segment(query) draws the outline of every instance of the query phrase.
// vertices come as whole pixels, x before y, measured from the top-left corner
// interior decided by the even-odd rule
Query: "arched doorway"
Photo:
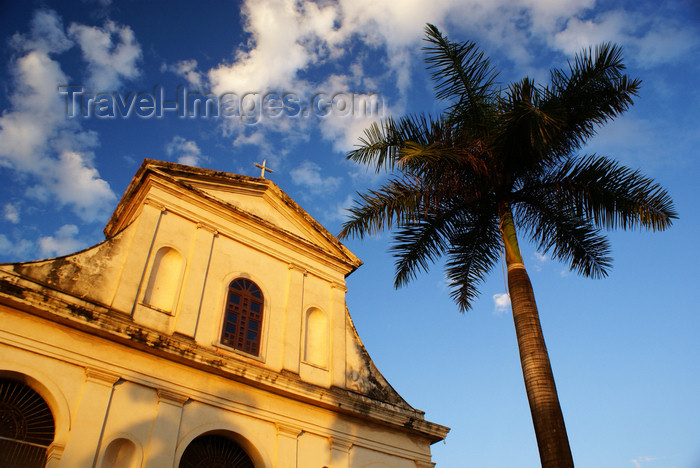
[[[46,465],[47,449],[54,440],[55,428],[54,418],[48,405],[38,393],[25,383],[18,380],[6,378],[0,378],[0,466],[11,468],[42,468]]]
[[[243,448],[230,438],[219,434],[206,434],[196,438],[188,445],[181,458],[179,468],[209,468],[213,467],[222,468],[255,468],[255,465]]]

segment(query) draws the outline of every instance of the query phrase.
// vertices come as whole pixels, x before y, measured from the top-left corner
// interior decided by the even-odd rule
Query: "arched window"
[[[224,436],[215,434],[208,434],[196,438],[188,445],[182,456],[179,464],[179,468],[255,468],[254,463],[242,447],[232,440]]]
[[[39,394],[23,382],[5,378],[0,378],[0,466],[7,467],[16,467],[37,468],[45,466],[47,459],[47,449],[54,440],[55,428],[53,416],[48,405]]]
[[[307,310],[305,326],[304,361],[320,367],[326,367],[328,358],[328,322],[324,312],[315,308]]]
[[[223,327],[221,337],[221,343],[253,355],[259,355],[261,338],[264,300],[262,292],[256,284],[246,278],[238,278],[231,282],[228,289]]]
[[[182,257],[178,251],[169,247],[162,247],[156,253],[153,263],[144,298],[145,303],[151,306],[166,312],[172,312],[174,309],[181,276],[182,268],[184,262]]]
[[[105,451],[104,457],[101,464],[101,468],[134,468],[141,465],[138,461],[137,449],[133,441],[123,438],[117,438],[110,443]]]

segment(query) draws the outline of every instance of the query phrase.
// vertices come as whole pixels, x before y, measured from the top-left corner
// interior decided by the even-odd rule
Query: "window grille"
[[[0,466],[11,468],[43,468],[47,460],[47,450],[54,438],[55,428],[53,416],[47,404],[40,395],[25,383],[3,377],[0,381]]]
[[[261,338],[264,303],[262,292],[254,282],[244,278],[237,278],[230,283],[227,296],[225,314],[220,343],[256,356],[259,355]]]

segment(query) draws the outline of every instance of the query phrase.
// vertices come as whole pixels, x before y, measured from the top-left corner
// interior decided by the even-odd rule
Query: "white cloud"
[[[237,135],[232,144],[235,150],[243,146],[257,146],[259,159],[258,162],[267,161],[267,166],[275,170],[282,168],[284,160],[294,143],[294,139],[298,135],[295,133],[288,134],[285,138],[285,144],[281,145],[274,145],[266,135],[266,133],[261,127],[255,127],[255,131],[243,131]],[[241,173],[245,174],[249,173],[249,168],[241,168]]]
[[[326,213],[324,219],[328,222],[346,221],[349,216],[349,210],[353,205],[354,198],[353,195],[348,195],[344,200],[335,204],[331,210]]]
[[[666,20],[662,14],[645,17],[619,9],[606,8],[591,0],[431,0],[406,0],[399,2],[368,0],[337,0],[325,2],[286,0],[246,0],[241,9],[247,41],[235,49],[230,60],[223,61],[208,70],[198,70],[196,60],[183,60],[166,68],[181,75],[193,86],[201,86],[218,95],[231,92],[241,96],[247,93],[291,92],[301,97],[303,102],[315,93],[329,86],[332,91],[371,91],[389,82],[396,92],[386,104],[387,114],[403,114],[413,83],[412,71],[419,56],[425,21],[437,24],[450,38],[467,36],[476,40],[486,49],[497,48],[521,69],[541,80],[548,78],[547,69],[538,68],[541,57],[552,52],[577,53],[582,48],[605,40],[622,41],[638,62],[657,63],[678,59],[698,44],[697,35]],[[361,132],[376,116],[361,118],[333,115],[316,122],[291,118],[270,119],[254,122],[262,133],[274,132],[286,135],[308,135],[310,126],[319,126],[324,139],[332,142],[335,150],[343,152],[352,148]],[[224,119],[222,127],[226,134],[236,137],[247,132],[240,119]],[[309,78],[314,70],[328,64],[341,66],[332,68],[335,75],[320,83]],[[371,68],[362,66],[367,56],[353,45],[358,41],[374,54]],[[382,67],[374,66],[378,56]]]
[[[261,131],[258,131],[247,134],[243,133],[237,136],[233,143],[234,146],[239,145],[263,145],[265,142],[265,136]]]
[[[359,143],[359,138],[364,136],[364,130],[374,122],[379,121],[390,114],[399,114],[403,113],[403,108],[388,108],[383,96],[368,91],[361,93],[352,91],[354,86],[360,86],[363,81],[363,73],[360,65],[356,63],[351,69],[352,75],[331,75],[319,88],[325,90],[323,104],[328,106],[327,115],[320,117],[319,126],[324,139],[333,142],[333,146],[336,151],[343,152],[347,151]]]
[[[494,302],[494,314],[500,316],[501,316],[507,313],[510,307],[511,302],[510,301],[510,297],[508,293],[501,293],[499,294],[494,294],[492,298]]]
[[[635,468],[641,468],[643,463],[649,462],[657,460],[656,458],[655,458],[643,456],[632,460],[630,461],[634,464]]]
[[[692,50],[700,47],[700,36],[695,31],[685,28],[661,14],[655,15],[648,15],[636,12],[632,13],[621,10],[613,10],[599,14],[592,18],[583,20],[574,16],[567,19],[565,28],[555,34],[552,40],[552,46],[568,55],[572,55],[587,47],[605,42],[613,42],[624,45],[628,58],[644,68],[674,62],[686,56]]]
[[[67,224],[60,227],[54,234],[54,236],[47,236],[39,239],[39,245],[42,255],[50,257],[56,256],[60,256],[75,252],[80,250],[86,246],[84,242],[76,238],[79,231],[78,227],[72,224]]]
[[[533,256],[534,262],[532,267],[534,271],[542,271],[543,266],[549,259],[547,255],[539,252],[534,252]]]
[[[201,84],[204,75],[212,92],[218,95],[231,92],[241,96],[247,93],[292,92],[304,99],[321,90],[371,92],[381,82],[389,82],[399,95],[391,97],[396,102],[385,102],[385,115],[342,116],[333,114],[318,121],[324,139],[332,142],[335,150],[343,152],[353,148],[362,132],[372,121],[390,114],[402,114],[412,85],[412,65],[419,56],[425,21],[441,25],[444,32],[468,24],[470,34],[504,49],[510,57],[527,68],[533,60],[532,36],[547,43],[560,30],[566,19],[585,12],[594,5],[594,0],[568,0],[560,2],[549,0],[523,0],[516,2],[505,0],[464,0],[456,2],[449,0],[405,0],[401,2],[379,2],[375,0],[342,0],[321,3],[289,0],[259,0],[245,2],[242,8],[245,31],[250,35],[246,44],[234,51],[233,60],[221,63],[207,71],[197,72],[195,60],[186,60],[168,68],[182,75],[191,83]],[[363,56],[350,58],[351,41],[360,41],[382,57],[382,68],[368,72],[362,66]],[[355,60],[323,83],[309,82],[308,71],[331,61],[338,64],[345,60]],[[307,132],[304,119],[297,119],[292,126],[287,118],[255,123],[277,133]],[[225,131],[237,135],[244,132],[239,119],[227,119],[224,125]]]
[[[634,113],[608,123],[597,131],[596,135],[587,145],[585,150],[589,155],[594,153],[613,156],[617,160],[630,167],[643,167],[648,170],[653,169],[673,159],[678,157],[677,150],[673,145],[682,142],[685,135],[692,139],[693,133],[682,133],[670,141],[659,141],[658,135],[676,133],[678,129],[668,122],[642,118]],[[653,91],[660,94],[667,91],[658,86]]]
[[[333,142],[333,149],[339,152],[345,152],[351,150],[360,143],[360,137],[364,137],[364,131],[374,122],[379,122],[381,117],[368,115],[363,117],[343,116],[345,117],[330,117],[322,119],[320,123],[321,133],[325,139]]]
[[[71,48],[74,44],[65,34],[62,20],[58,14],[52,10],[37,10],[31,20],[30,31],[29,35],[15,34],[11,40],[11,45],[16,49],[23,51],[37,50],[47,53],[61,53]]]
[[[621,12],[615,12],[608,15],[604,18],[598,21],[590,19],[584,21],[574,17],[568,20],[565,29],[554,35],[554,45],[567,55],[571,56],[588,47],[597,44],[608,41],[618,42],[621,38],[621,31],[624,25],[625,19]]]
[[[340,185],[342,179],[338,177],[329,176],[325,178],[321,176],[321,167],[311,161],[305,160],[299,166],[290,171],[293,183],[301,186],[307,189],[312,194],[321,194],[330,193],[336,190]]]
[[[242,10],[245,21],[245,27],[251,36],[246,48],[237,50],[234,63],[228,64],[223,63],[207,72],[213,91],[218,94],[233,92],[241,95],[251,92],[265,92],[271,90],[293,91],[300,92],[304,82],[296,79],[297,73],[313,61],[322,58],[333,34],[333,24],[337,14],[335,7],[328,5],[322,8],[313,3],[299,3],[292,1],[263,0],[254,2],[246,2]],[[325,36],[328,40],[322,42],[320,36]]]
[[[60,203],[72,206],[78,215],[85,220],[96,220],[104,213],[108,212],[116,198],[107,181],[101,178],[97,170],[87,163],[85,154],[72,151],[65,151],[60,154],[58,161],[53,166],[54,172],[47,176],[48,188],[57,195]]]
[[[372,1],[325,3],[263,0],[246,2],[242,9],[245,28],[250,38],[244,46],[236,50],[233,61],[222,63],[205,72],[211,91],[217,95],[234,92],[239,97],[249,93],[259,93],[263,95],[268,92],[294,93],[305,108],[317,92],[327,92],[330,96],[343,91],[371,92],[376,86],[376,76],[367,76],[358,61],[344,68],[343,74],[332,75],[324,84],[308,81],[308,70],[333,60],[349,59],[349,41],[358,39],[376,50],[386,49],[386,66],[381,67],[380,78],[391,81],[402,93],[406,93],[410,85],[410,60],[422,35],[426,10],[438,8],[413,0],[399,4]],[[323,137],[333,143],[336,150],[345,151],[352,148],[361,132],[377,115],[332,114],[319,120]],[[269,131],[291,135],[298,140],[308,137],[309,118],[272,118],[255,123]],[[190,60],[178,63],[177,72],[186,77],[193,73],[191,80],[198,83],[202,76],[196,70],[196,62]],[[239,119],[227,119],[224,125],[225,131],[237,135],[245,132]],[[441,0],[433,3],[444,10],[448,2]]]
[[[86,0],[88,1],[92,1],[104,7],[107,7],[111,5],[112,1],[113,0]]]
[[[79,44],[90,75],[86,83],[90,91],[97,92],[118,90],[125,79],[133,79],[140,74],[137,64],[142,55],[141,49],[130,27],[126,26],[120,26],[108,19],[102,28],[72,23],[68,30],[69,36]]]
[[[3,212],[4,218],[14,224],[19,223],[20,219],[19,209],[18,204],[7,203],[4,205]]]
[[[33,50],[16,60],[13,72],[16,86],[10,97],[13,107],[12,111],[4,113],[0,118],[0,157],[10,161],[15,167],[25,171],[44,170],[42,159],[49,139],[54,137],[60,127],[68,131],[76,126],[65,122],[63,105],[56,90],[59,83],[65,83],[66,79],[57,62],[51,59],[48,54],[40,50]]]
[[[201,151],[195,141],[187,140],[180,136],[175,136],[166,146],[166,155],[173,157],[177,157],[177,163],[193,166],[198,166],[202,156]]]
[[[53,195],[61,205],[68,205],[86,221],[93,221],[106,215],[111,204],[116,198],[106,181],[101,178],[92,163],[93,155],[91,150],[97,143],[96,135],[81,128],[78,122],[65,119],[65,104],[57,90],[58,86],[67,84],[68,79],[57,62],[49,55],[55,52],[65,50],[66,44],[60,44],[62,35],[60,18],[55,13],[41,10],[35,14],[31,32],[28,36],[14,35],[13,46],[24,54],[14,61],[11,68],[13,79],[9,99],[12,106],[0,116],[0,164],[13,169],[20,174],[29,175],[38,182],[30,191],[36,198],[48,200]],[[59,41],[60,47],[50,45],[53,40]]]
[[[6,235],[0,233],[0,251],[6,256],[11,256],[17,258],[17,259],[24,258],[30,253],[34,246],[32,242],[26,239],[19,239],[13,243]]]
[[[0,234],[0,251],[5,252],[9,252],[13,248],[13,244],[12,243],[4,234]]]
[[[184,78],[190,86],[197,90],[202,89],[204,84],[204,78],[201,72],[197,70],[197,61],[193,59],[182,60],[170,65],[163,64],[160,71],[170,71]]]
[[[660,22],[655,24],[641,37],[633,41],[630,41],[635,49],[634,59],[639,65],[648,67],[675,62],[688,56],[693,49],[697,49],[700,44],[700,37],[695,33],[671,23]]]

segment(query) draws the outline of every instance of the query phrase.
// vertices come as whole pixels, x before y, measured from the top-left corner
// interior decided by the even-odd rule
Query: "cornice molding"
[[[93,303],[50,289],[36,282],[3,270],[0,274],[0,282],[11,283],[16,294],[7,294],[4,288],[0,288],[0,303],[11,307],[104,339],[160,357],[296,400],[348,415],[422,434],[434,441],[442,440],[450,429],[424,420],[422,411],[398,406],[337,387],[323,388],[301,380],[299,376],[280,373],[237,359],[232,355],[223,355],[215,349],[201,345],[188,338],[177,335],[164,335],[157,331],[134,323],[129,316],[106,306]],[[118,375],[90,369],[86,371],[95,382],[112,385],[120,379]]]

